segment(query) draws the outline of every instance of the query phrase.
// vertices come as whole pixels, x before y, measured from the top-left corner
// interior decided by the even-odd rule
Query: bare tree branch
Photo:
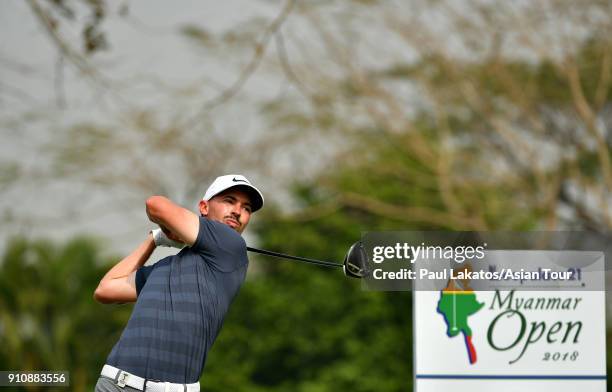
[[[251,76],[258,68],[266,51],[268,45],[270,41],[280,28],[289,15],[295,3],[295,0],[287,0],[284,7],[278,15],[265,30],[262,37],[255,46],[253,56],[245,68],[241,72],[232,85],[216,96],[204,103],[204,104],[198,115],[186,124],[186,128],[190,128],[199,121],[199,117],[234,97],[242,88]]]

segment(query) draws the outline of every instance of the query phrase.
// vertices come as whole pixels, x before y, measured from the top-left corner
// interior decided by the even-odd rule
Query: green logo
[[[446,287],[441,292],[437,308],[437,312],[443,316],[447,326],[447,336],[451,338],[461,334],[463,335],[470,365],[476,363],[477,359],[477,353],[472,341],[472,330],[468,323],[468,318],[480,310],[485,304],[477,301],[476,295],[470,286],[468,279],[462,280],[450,278]],[[465,265],[455,270],[456,273],[460,271],[471,272],[471,266]]]

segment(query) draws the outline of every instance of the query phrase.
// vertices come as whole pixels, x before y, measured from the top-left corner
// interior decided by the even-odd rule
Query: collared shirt
[[[245,278],[248,265],[245,240],[237,232],[225,224],[200,217],[199,233],[193,246],[184,248],[176,255],[167,257],[152,266],[143,266],[136,272],[136,286],[138,297],[129,321],[120,338],[112,350],[107,360],[108,364],[147,379],[178,383],[193,383],[199,380],[209,351],[219,332],[229,307]]]

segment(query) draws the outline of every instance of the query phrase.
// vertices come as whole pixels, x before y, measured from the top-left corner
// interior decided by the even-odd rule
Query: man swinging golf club
[[[199,203],[199,216],[161,196],[152,196],[146,202],[146,211],[150,220],[159,225],[160,229],[154,230],[141,245],[107,272],[95,292],[94,298],[101,303],[115,303],[136,302],[131,316],[121,336],[108,357],[96,386],[96,392],[123,391],[199,391],[199,380],[209,351],[219,332],[229,307],[245,279],[248,263],[246,244],[241,235],[249,223],[251,214],[263,206],[264,200],[261,192],[242,175],[225,175],[215,179]],[[143,266],[157,246],[184,246],[178,254],[165,258],[150,266]]]

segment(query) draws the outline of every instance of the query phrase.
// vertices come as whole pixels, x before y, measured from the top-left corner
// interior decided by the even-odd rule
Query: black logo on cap
[[[248,183],[248,181],[242,179],[238,179],[234,177],[232,180],[234,182],[244,182]]]

